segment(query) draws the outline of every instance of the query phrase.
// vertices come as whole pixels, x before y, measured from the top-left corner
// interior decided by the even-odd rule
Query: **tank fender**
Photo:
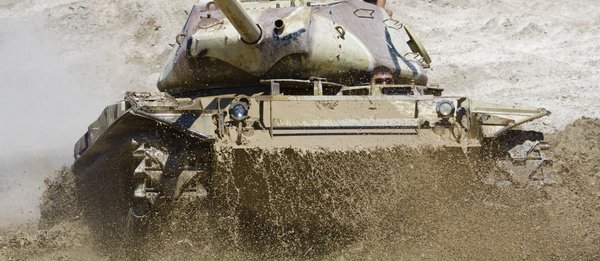
[[[514,129],[523,124],[551,114],[552,113],[544,108],[535,108],[523,107],[500,105],[469,100],[468,102],[464,103],[463,107],[467,108],[470,113],[471,119],[475,121],[471,123],[472,127],[476,125],[480,126],[481,133],[484,138],[491,138],[498,137],[510,130]]]
[[[124,100],[111,105],[107,106],[98,119],[90,125],[87,132],[77,142],[74,149],[74,156],[77,160],[89,151],[101,151],[113,141],[123,139],[136,133],[149,132],[156,132],[160,129],[170,129],[200,139],[215,139],[216,126],[213,122],[212,114],[203,113],[202,105],[190,99],[176,99],[165,93],[133,92],[127,92]]]

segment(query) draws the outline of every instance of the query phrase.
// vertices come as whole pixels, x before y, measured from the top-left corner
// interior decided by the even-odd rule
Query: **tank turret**
[[[407,84],[426,85],[427,79],[424,69],[430,61],[428,57],[422,55],[422,47],[400,22],[390,18],[383,8],[359,0],[325,3],[307,3],[295,7],[295,1],[244,2],[240,3],[235,0],[219,0],[205,6],[196,6],[192,9],[187,22],[178,38],[179,45],[175,47],[159,79],[158,89],[173,94],[225,87],[258,86],[262,80],[275,79],[289,79],[306,80],[310,78],[321,78],[344,85],[355,85],[369,83],[373,77],[383,77],[388,82],[395,84]]]

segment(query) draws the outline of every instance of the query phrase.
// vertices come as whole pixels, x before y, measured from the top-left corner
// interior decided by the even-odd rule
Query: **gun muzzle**
[[[237,0],[214,0],[214,2],[224,14],[236,29],[240,35],[243,41],[249,44],[254,44],[258,42],[261,38],[262,32],[261,28],[249,16],[244,10],[240,4]]]

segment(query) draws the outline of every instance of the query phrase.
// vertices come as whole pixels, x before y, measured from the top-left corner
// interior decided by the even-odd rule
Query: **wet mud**
[[[252,149],[220,151],[219,158],[222,163],[211,181],[214,188],[209,206],[186,206],[163,219],[160,228],[153,230],[146,242],[133,244],[120,241],[118,235],[96,232],[83,217],[76,198],[73,176],[67,168],[57,171],[55,177],[46,181],[47,189],[40,203],[42,218],[38,224],[2,227],[0,231],[0,259],[17,260],[111,260],[118,259],[173,260],[254,260],[275,259],[356,260],[371,259],[382,260],[415,259],[435,260],[444,259],[504,260],[525,259],[592,260],[600,258],[600,165],[600,119],[582,118],[547,138],[553,146],[554,163],[550,171],[555,182],[540,189],[490,185],[484,182],[485,177],[471,162],[448,151],[423,148],[418,152],[396,148],[368,152],[352,151],[308,151],[286,150],[259,152]]]

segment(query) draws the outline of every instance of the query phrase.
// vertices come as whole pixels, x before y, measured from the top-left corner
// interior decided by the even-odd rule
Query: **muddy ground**
[[[153,241],[147,249],[149,259],[314,259],[337,260],[372,259],[455,259],[504,260],[525,259],[600,260],[600,114],[598,84],[600,80],[600,9],[595,0],[544,1],[497,0],[491,1],[406,0],[389,2],[396,19],[410,23],[419,33],[434,61],[430,74],[450,95],[466,95],[483,101],[548,108],[552,115],[527,126],[548,133],[555,160],[552,170],[555,183],[540,190],[501,188],[485,184],[477,173],[430,177],[430,173],[413,173],[414,183],[396,184],[408,190],[384,190],[381,197],[369,198],[375,203],[369,215],[351,235],[327,241],[265,242],[260,239],[254,244],[237,244],[201,226],[181,229],[177,222]],[[121,98],[125,90],[153,90],[162,64],[178,31],[185,20],[185,11],[194,1],[23,0],[0,1],[0,91],[0,109],[9,113],[0,130],[0,227],[0,260],[104,260],[136,257],[135,249],[111,243],[116,238],[99,238],[84,221],[73,195],[72,181],[67,170],[52,171],[72,162],[72,146],[105,105]],[[445,184],[443,190],[435,184]]]

